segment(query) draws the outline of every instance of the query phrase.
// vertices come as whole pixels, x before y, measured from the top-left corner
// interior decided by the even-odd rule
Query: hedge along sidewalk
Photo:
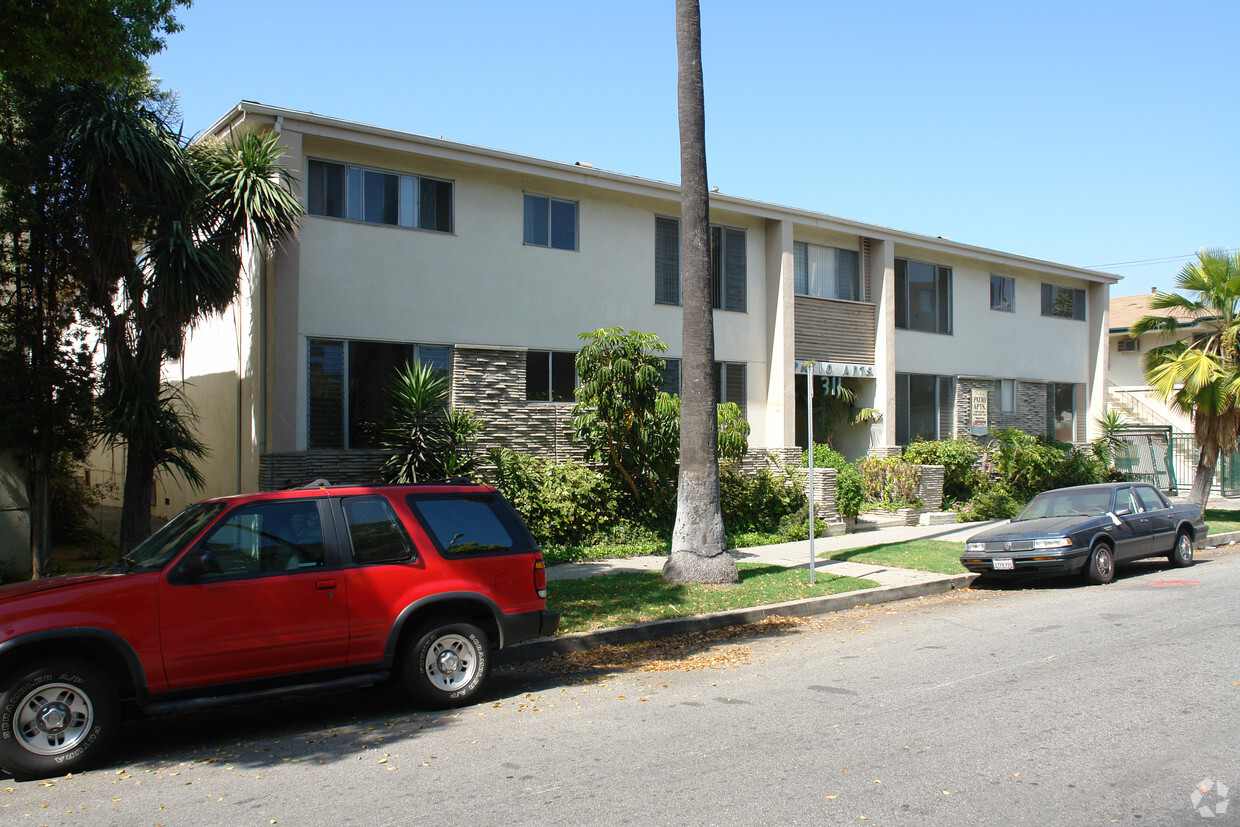
[[[672,618],[540,639],[500,650],[496,661],[509,663],[541,659],[555,654],[582,651],[609,645],[616,645],[757,622],[771,616],[811,616],[867,605],[919,597],[967,587],[977,576],[972,574],[947,575],[862,563],[820,559],[830,553],[866,546],[920,539],[963,540],[988,526],[985,522],[948,526],[897,526],[843,536],[815,539],[816,573],[865,579],[878,583],[878,587],[787,602],[678,618]],[[623,572],[661,570],[665,557],[655,556],[561,564],[547,568],[548,581],[594,577]],[[809,540],[729,551],[740,562],[760,563],[788,567],[809,567]]]

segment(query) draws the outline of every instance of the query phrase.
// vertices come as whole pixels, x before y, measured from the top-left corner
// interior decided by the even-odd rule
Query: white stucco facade
[[[528,351],[577,351],[581,332],[614,325],[656,334],[668,345],[668,359],[681,356],[681,307],[656,301],[656,219],[679,216],[677,186],[245,102],[209,130],[254,129],[277,131],[307,204],[311,161],[451,184],[451,230],[416,229],[325,215],[306,215],[299,232],[266,261],[251,260],[241,298],[226,314],[195,330],[182,363],[170,367],[170,376],[184,377],[212,455],[205,468],[209,494],[258,489],[264,457],[310,454],[310,340],[450,347],[455,371],[467,354],[488,353],[490,361],[523,371]],[[854,381],[859,404],[884,411],[882,421],[841,435],[841,446],[851,455],[895,447],[908,374],[977,384],[1008,379],[1039,387],[1075,386],[1080,422],[1105,404],[1108,295],[1115,276],[720,194],[712,194],[711,223],[743,235],[743,309],[715,311],[716,361],[743,367],[745,407],[754,448],[786,448],[797,445],[796,359],[809,359],[867,368],[870,375]],[[902,329],[897,316],[897,261],[927,262],[949,273],[950,333]],[[797,295],[797,244],[844,250],[859,268],[860,295],[848,299]],[[523,243],[523,199],[528,194],[576,205],[575,249],[560,249]],[[1043,283],[1084,294],[1083,319],[1043,316]],[[1014,279],[1014,312],[991,310],[991,275]],[[941,397],[943,430],[957,431],[956,398]],[[469,378],[474,385],[503,384],[512,376]],[[564,403],[528,402],[535,416]],[[454,379],[454,395],[463,392],[464,373]]]

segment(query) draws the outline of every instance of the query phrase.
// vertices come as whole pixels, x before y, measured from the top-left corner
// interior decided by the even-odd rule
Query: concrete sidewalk
[[[877,583],[878,587],[822,597],[687,617],[669,619],[563,635],[524,643],[498,651],[498,662],[507,663],[540,659],[559,653],[573,652],[757,622],[772,616],[813,616],[850,608],[941,593],[967,587],[977,576],[973,574],[948,575],[862,563],[817,559],[815,572],[868,579]],[[895,526],[814,540],[814,556],[855,548],[920,539],[949,540],[963,544],[967,537],[999,521],[990,522],[932,526]],[[580,579],[623,572],[660,571],[667,557],[653,556],[558,564],[547,569],[548,580]],[[805,541],[739,549],[728,551],[739,561],[808,569],[811,542]]]

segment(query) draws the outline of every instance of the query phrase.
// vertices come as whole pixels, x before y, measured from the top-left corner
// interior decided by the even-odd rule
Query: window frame
[[[218,517],[188,553],[182,556],[177,576],[170,578],[172,585],[185,585],[259,579],[302,574],[316,574],[336,567],[328,529],[330,514],[325,510],[322,498],[281,498],[259,500],[241,505]],[[271,511],[277,508],[307,504],[311,506],[318,526],[321,560],[315,565],[303,565],[293,568],[263,568],[259,557],[260,567],[252,571],[222,571],[199,574],[187,580],[179,574],[189,556],[212,551],[206,547],[218,533],[232,525],[236,518],[254,515],[262,511]],[[299,545],[281,537],[280,541],[294,547]],[[265,534],[260,528],[256,533]]]
[[[523,245],[528,246],[569,251],[575,252],[579,250],[580,221],[580,209],[579,202],[536,193],[524,192],[523,197]],[[556,214],[554,209],[556,205],[567,205],[572,207],[572,246],[563,246],[556,243]],[[531,240],[530,210],[532,201],[542,202],[542,207],[545,211],[545,237],[543,241]]]
[[[370,167],[312,157],[307,159],[306,174],[306,207],[308,215],[379,226],[397,227],[446,234],[455,234],[455,180]],[[315,186],[325,187],[328,168],[339,168],[339,197],[329,202],[326,189],[316,193]],[[368,192],[374,186],[382,186],[386,193],[389,178],[394,179],[392,204],[385,198],[368,201]],[[385,218],[389,209],[395,209],[394,221],[367,219],[372,207],[376,207]],[[316,211],[316,202],[340,204],[339,212]],[[447,186],[446,205],[439,203],[443,197],[438,189]],[[440,210],[446,206],[446,221],[438,221]],[[428,209],[428,191],[435,208]],[[428,222],[427,215],[435,217]]]
[[[1005,414],[1011,414],[1015,412],[1018,384],[1018,380],[1014,379],[997,379],[997,387],[999,398],[999,412]],[[1005,388],[1011,389],[1005,394]]]
[[[834,246],[794,240],[793,248],[794,256],[794,295],[843,301],[862,301],[863,290],[861,268],[861,255],[859,251]],[[827,287],[835,286],[835,295],[811,292],[809,275],[809,262],[810,248],[829,251],[833,278],[829,278],[826,282]],[[840,287],[843,282],[840,276],[841,270],[841,260],[845,254],[854,256],[852,277],[849,282],[853,297],[841,295]]]
[[[1041,282],[1041,315],[1045,318],[1057,318],[1076,321],[1087,321],[1087,304],[1086,291],[1082,288],[1075,288],[1049,282]],[[1056,307],[1065,291],[1072,295],[1072,306],[1070,314],[1056,312]]]
[[[563,404],[575,402],[575,390],[579,385],[579,379],[575,366],[576,352],[570,351],[535,349],[531,348],[526,351],[526,388],[525,403],[530,404]],[[531,377],[530,366],[533,359],[542,355],[547,355],[547,398],[542,398],[531,396]],[[563,370],[564,362],[563,357],[569,357],[569,362],[572,367],[572,382],[571,391],[567,394],[567,398],[556,399],[556,356],[560,357],[560,369]]]
[[[924,332],[939,335],[954,335],[954,288],[953,267],[905,257],[895,257],[895,328],[915,332]],[[933,298],[934,306],[930,313],[934,320],[933,328],[911,326],[909,275],[910,265],[917,265],[931,268],[933,276],[929,293]]]
[[[352,348],[361,345],[377,345],[409,348],[409,364],[416,360],[422,363],[435,365],[438,360],[424,360],[420,355],[424,349],[446,350],[442,369],[450,385],[452,380],[453,346],[443,344],[399,342],[307,336],[305,353],[307,361],[306,415],[306,451],[326,450],[375,450],[377,446],[353,445],[352,437],[354,413],[350,390],[352,383]],[[322,408],[329,403],[325,395],[316,406],[314,392],[317,384],[315,372],[316,362],[326,361],[327,354],[318,359],[311,354],[314,347],[339,346],[339,360],[332,359],[339,365],[339,396],[327,411]],[[339,440],[316,438],[316,433],[322,433],[329,438],[335,426],[339,427]],[[337,425],[329,428],[330,420],[337,417]],[[333,410],[339,405],[339,412]]]
[[[991,311],[1015,313],[1015,278],[992,273],[990,277],[991,303]],[[998,300],[996,300],[996,286],[998,286]],[[1004,300],[1005,292],[1007,297],[1006,304]],[[1005,285],[1008,289],[1004,290]]]
[[[748,242],[746,229],[718,224],[709,224],[707,242],[710,255],[710,280],[709,289],[713,310],[747,313],[748,271]],[[655,304],[682,306],[680,247],[680,219],[671,216],[655,215]],[[663,234],[674,227],[675,231],[674,239],[667,239]],[[675,269],[674,278],[670,270],[674,264]]]

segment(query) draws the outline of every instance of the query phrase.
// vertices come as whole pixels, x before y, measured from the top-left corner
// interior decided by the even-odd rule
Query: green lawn
[[[549,584],[548,607],[561,612],[560,633],[569,633],[675,617],[680,617],[789,601],[876,587],[873,581],[817,573],[814,586],[810,588],[808,570],[780,566],[740,563],[742,583],[734,586],[683,585],[666,582],[658,571],[621,573],[576,580],[556,580]]]
[[[1209,534],[1214,535],[1230,532],[1240,531],[1240,511],[1235,511],[1223,509],[1206,509],[1205,514],[1205,520],[1209,526]]]
[[[960,564],[959,557],[964,551],[964,543],[933,540],[920,540],[897,543],[881,544],[820,555],[832,559],[901,568],[913,569],[944,574],[959,574],[967,572]]]

